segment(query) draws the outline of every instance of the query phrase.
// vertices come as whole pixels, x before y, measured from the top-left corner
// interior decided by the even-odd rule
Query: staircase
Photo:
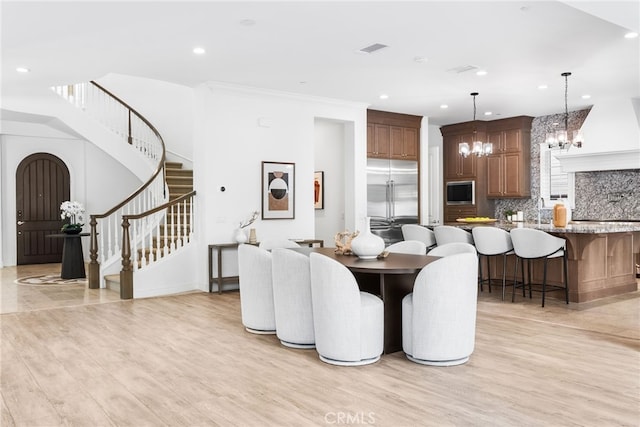
[[[162,256],[162,248],[167,246],[170,254],[171,247],[191,230],[191,224],[188,223],[184,224],[180,222],[184,216],[180,213],[175,211],[167,210],[168,233],[165,233],[165,225],[160,226],[162,236],[170,236],[166,242],[164,237],[159,239],[153,238],[153,247],[144,249],[144,258],[142,255],[142,250],[138,248],[138,268],[144,261],[148,262],[151,259],[156,260]],[[193,191],[193,170],[183,169],[183,164],[178,162],[165,162],[166,181],[169,192],[169,200],[172,201],[180,197]],[[105,275],[106,288],[120,292],[120,274]],[[185,204],[187,213],[191,212],[191,204]]]

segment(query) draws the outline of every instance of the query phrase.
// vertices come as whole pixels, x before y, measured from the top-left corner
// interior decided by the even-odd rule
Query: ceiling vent
[[[370,54],[385,48],[389,46],[383,44],[377,43],[376,43],[369,46],[363,48],[358,51],[358,52],[363,53]]]
[[[447,70],[447,72],[452,73],[462,73],[474,70],[477,70],[478,68],[477,66],[469,65],[463,65],[461,66],[455,67]]]

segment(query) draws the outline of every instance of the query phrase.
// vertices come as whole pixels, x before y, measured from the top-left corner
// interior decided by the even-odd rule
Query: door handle
[[[18,222],[17,220],[17,225],[20,226],[24,224],[25,222],[20,220]]]

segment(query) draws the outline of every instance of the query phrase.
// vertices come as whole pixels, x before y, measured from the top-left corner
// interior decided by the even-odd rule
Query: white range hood
[[[583,148],[572,147],[569,151],[560,153],[556,156],[560,162],[563,172],[599,171],[606,170],[640,169],[640,99],[627,98],[604,101],[593,106],[580,129],[584,139]]]

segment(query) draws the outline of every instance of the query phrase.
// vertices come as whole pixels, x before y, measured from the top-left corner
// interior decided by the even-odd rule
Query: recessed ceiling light
[[[493,114],[491,111],[487,111],[483,114],[486,116],[489,116]]]
[[[444,104],[440,105],[440,108],[443,109],[447,109],[448,107],[448,105],[447,104]]]
[[[193,53],[199,55],[201,55],[205,53],[206,52],[204,48],[200,47],[196,47],[193,49]]]
[[[476,73],[476,75],[481,76],[483,76],[487,75],[487,71],[485,70],[478,70]]]
[[[16,68],[16,71],[22,73],[26,73],[30,72],[30,69],[25,67],[20,67]]]
[[[420,63],[424,63],[428,62],[428,58],[423,56],[418,56],[414,57],[414,62]]]
[[[387,99],[390,97],[386,94],[381,94],[379,97],[379,99],[385,100],[383,99]]]
[[[256,23],[256,21],[252,19],[244,19],[239,22],[241,26],[254,26]]]
[[[588,94],[584,94],[583,96],[582,94],[582,99],[590,99],[591,97],[592,96]]]
[[[624,37],[628,39],[633,39],[638,37],[638,33],[636,32],[629,32],[625,34]]]
[[[549,87],[545,84],[542,84],[538,86],[539,91],[540,90],[544,90],[548,88]]]

